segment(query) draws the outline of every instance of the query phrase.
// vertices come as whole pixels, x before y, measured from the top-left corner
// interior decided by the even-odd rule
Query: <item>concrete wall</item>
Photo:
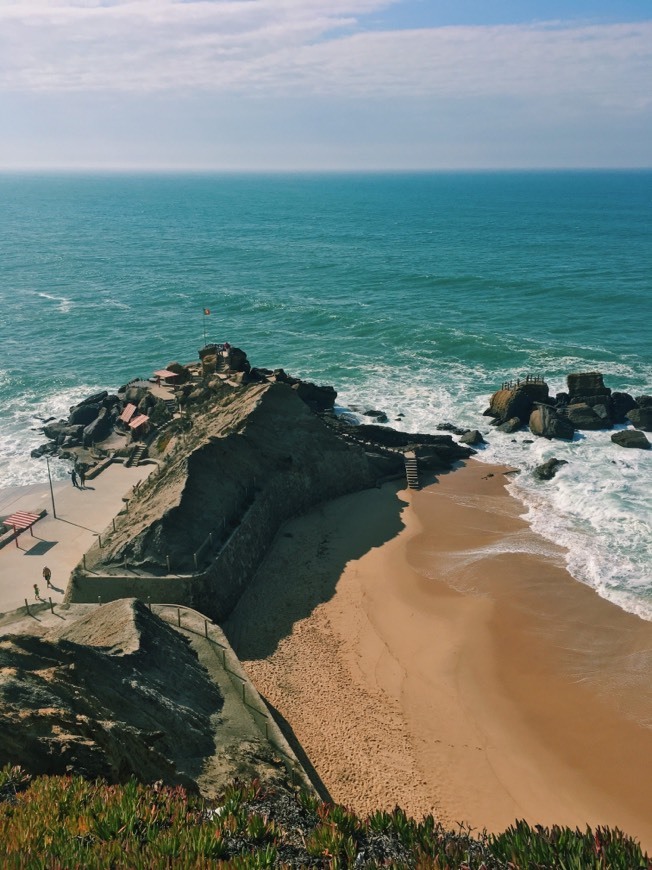
[[[154,577],[140,578],[133,576],[120,576],[85,573],[77,569],[73,573],[64,600],[69,603],[98,603],[98,598],[104,603],[123,598],[136,597],[146,602],[149,597],[154,603],[189,604],[192,594],[191,588],[194,578],[184,577]]]
[[[361,452],[348,451],[329,457],[328,468],[312,469],[311,473],[302,472],[277,474],[258,495],[238,526],[208,569],[196,579],[193,588],[192,606],[218,621],[223,620],[231,611],[261,564],[279,529],[287,521],[320,503],[373,485],[366,459]]]
[[[204,572],[191,575],[160,577],[148,577],[101,575],[84,572],[79,566],[73,573],[65,599],[71,603],[97,603],[99,597],[103,603],[125,597],[135,597],[158,604],[178,604],[195,608],[215,621],[223,620],[228,615],[255,574],[283,523],[322,502],[375,485],[363,450],[332,451],[317,465],[310,468],[272,474],[214,560]]]

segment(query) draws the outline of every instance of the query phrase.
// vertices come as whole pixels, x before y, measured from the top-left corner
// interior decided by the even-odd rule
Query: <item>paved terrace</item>
[[[142,480],[155,468],[154,464],[127,468],[118,463],[113,463],[94,479],[87,480],[86,489],[75,489],[70,481],[53,483],[57,518],[53,517],[51,496],[48,483],[0,491],[0,517],[20,511],[39,513],[44,508],[48,513],[32,527],[33,537],[29,530],[23,531],[17,539],[18,548],[13,540],[0,550],[0,614],[24,607],[25,601],[35,602],[34,583],[38,585],[41,599],[46,602],[50,596],[54,604],[62,601],[71,572],[84,554],[124,506],[123,497],[129,497],[135,484]],[[45,564],[51,569],[53,589],[47,589],[41,573]]]

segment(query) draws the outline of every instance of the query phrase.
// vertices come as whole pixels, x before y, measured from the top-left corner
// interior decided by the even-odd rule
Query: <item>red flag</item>
[[[210,309],[206,308],[204,308],[203,311],[204,315],[210,315]]]

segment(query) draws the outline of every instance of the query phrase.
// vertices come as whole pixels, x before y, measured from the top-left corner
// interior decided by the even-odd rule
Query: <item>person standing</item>
[[[78,483],[77,473],[74,467],[71,471],[71,479],[72,483],[75,488],[79,488]]]
[[[38,585],[35,583],[33,589],[34,587],[35,598],[36,600],[40,600],[40,593]]]
[[[85,488],[85,484],[86,478],[85,470],[83,466],[81,466],[78,471],[78,473],[80,484],[80,488]]]
[[[42,574],[48,588],[52,588],[51,579],[51,571],[47,565],[43,569]]]

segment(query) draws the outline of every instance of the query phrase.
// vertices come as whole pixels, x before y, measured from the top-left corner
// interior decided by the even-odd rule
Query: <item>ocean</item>
[[[531,438],[526,431],[507,436],[490,429],[482,412],[503,380],[531,374],[544,376],[554,393],[563,390],[567,373],[599,370],[610,388],[638,395],[652,391],[652,172],[576,172],[272,175],[0,174],[0,487],[47,481],[44,462],[30,458],[30,451],[45,440],[39,430],[44,418],[64,416],[72,403],[100,388],[114,389],[135,376],[145,377],[172,361],[192,361],[205,340],[228,341],[246,350],[253,365],[275,368],[337,388],[339,406],[382,409],[398,429],[429,432],[448,422],[489,432],[480,460],[513,464],[523,471],[509,485],[530,523],[546,540],[566,547],[570,573],[625,609],[652,620],[652,451],[626,450],[611,444],[609,431],[583,432],[571,443]],[[552,456],[569,460],[552,482],[538,483],[531,475],[534,467]],[[54,462],[56,477],[65,477],[65,466]],[[513,548],[533,546],[515,537]]]

